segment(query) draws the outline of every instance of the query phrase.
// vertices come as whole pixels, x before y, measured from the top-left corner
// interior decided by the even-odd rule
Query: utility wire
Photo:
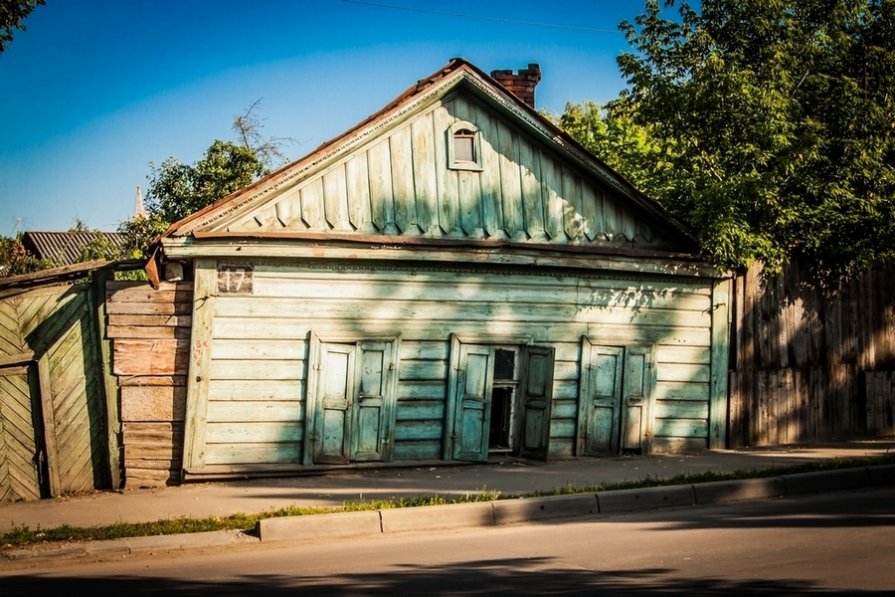
[[[546,28],[561,29],[599,33],[611,33],[620,34],[618,30],[595,28],[531,21],[451,12],[390,4],[365,0],[340,0],[345,3],[412,12],[424,13],[452,17],[487,21]]]

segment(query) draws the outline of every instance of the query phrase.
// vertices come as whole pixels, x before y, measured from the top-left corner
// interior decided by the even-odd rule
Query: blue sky
[[[285,150],[290,159],[297,159],[366,118],[418,80],[435,72],[453,57],[463,57],[485,71],[525,68],[530,62],[540,64],[543,78],[536,91],[537,107],[559,114],[567,102],[611,100],[625,86],[614,59],[628,47],[617,25],[642,11],[643,0],[492,0],[437,2],[426,0],[51,0],[35,9],[0,58],[0,112],[6,117],[0,140],[0,235],[10,236],[19,230],[66,230],[81,219],[88,227],[111,231],[132,215],[136,186],[146,189],[150,165],[171,156],[189,164],[198,160],[214,139],[234,139],[232,120],[260,99],[256,114],[263,119],[263,135],[295,139]]]

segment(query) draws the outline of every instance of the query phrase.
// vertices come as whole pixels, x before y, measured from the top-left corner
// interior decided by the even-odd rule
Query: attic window
[[[481,147],[480,133],[474,125],[468,122],[462,121],[450,126],[448,144],[448,168],[458,170],[482,170]]]

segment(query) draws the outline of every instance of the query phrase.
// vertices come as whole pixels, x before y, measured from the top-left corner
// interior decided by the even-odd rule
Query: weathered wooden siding
[[[357,232],[432,237],[508,239],[557,244],[578,243],[633,247],[668,248],[673,246],[664,233],[625,205],[625,201],[580,172],[481,103],[457,93],[318,174],[278,191],[276,196],[228,226],[231,231],[255,232],[260,231]],[[450,169],[447,151],[450,126],[458,122],[468,122],[478,129],[481,140],[481,170]]]
[[[765,277],[759,264],[736,278],[734,340],[730,379],[730,443],[731,447],[823,441],[851,437],[892,435],[895,431],[895,389],[891,382],[895,366],[895,278],[891,272],[872,272],[854,281],[837,293],[823,293],[799,264],[789,264],[780,275]]]
[[[112,342],[112,371],[117,377],[120,388],[120,410],[125,488],[179,483],[183,449],[183,426],[186,404],[186,375],[189,358],[189,341],[193,295],[191,283],[166,283],[154,291],[147,283],[109,282],[107,286],[108,335]]]
[[[88,281],[71,284],[53,284],[8,292],[0,300],[0,375],[3,389],[0,400],[0,501],[35,498],[109,487],[110,473],[108,466],[104,387],[92,286]]]
[[[193,446],[193,468],[297,463],[302,460],[309,334],[360,339],[400,337],[400,358],[393,459],[441,458],[446,402],[451,334],[495,338],[525,337],[556,349],[549,451],[552,457],[571,456],[575,452],[582,335],[610,344],[655,346],[657,352],[653,448],[658,451],[707,447],[711,334],[711,288],[704,283],[643,278],[636,281],[566,275],[545,276],[458,268],[429,270],[378,266],[376,271],[345,265],[329,268],[271,263],[253,263],[252,294],[216,294],[212,314],[207,314],[211,337],[205,412],[195,414],[200,445]]]

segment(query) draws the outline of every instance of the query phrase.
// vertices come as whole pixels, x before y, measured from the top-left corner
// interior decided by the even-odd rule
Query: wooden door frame
[[[501,347],[516,346],[520,348],[533,345],[533,336],[511,336],[495,334],[486,334],[476,335],[451,333],[450,338],[450,359],[446,392],[444,423],[442,459],[446,461],[453,461],[455,433],[455,425],[458,387],[462,380],[460,373],[460,354],[462,345],[477,345],[493,347]]]
[[[308,382],[305,390],[304,403],[304,427],[301,464],[309,466],[314,464],[314,442],[312,436],[315,429],[318,406],[318,396],[320,384],[320,368],[323,344],[353,344],[359,347],[363,342],[383,342],[392,344],[394,369],[389,371],[390,381],[386,394],[391,404],[387,410],[393,424],[396,411],[398,372],[400,360],[400,346],[401,334],[389,335],[375,335],[371,336],[348,334],[329,334],[321,335],[311,331],[308,352]]]
[[[646,367],[644,383],[646,387],[644,400],[643,413],[642,454],[650,453],[650,443],[653,433],[653,421],[652,417],[656,380],[656,344],[649,342],[639,342],[631,338],[613,337],[597,337],[584,334],[581,338],[581,359],[579,375],[578,422],[575,441],[575,455],[583,456],[585,445],[585,437],[590,420],[588,414],[588,408],[590,401],[591,375],[591,348],[597,346],[622,348],[622,361],[621,365],[623,372],[629,350],[636,349],[646,354]],[[623,409],[626,398],[624,394],[624,376],[623,374],[619,409]],[[624,420],[624,413],[619,411],[619,423]],[[621,429],[619,429],[618,442],[621,446]]]

